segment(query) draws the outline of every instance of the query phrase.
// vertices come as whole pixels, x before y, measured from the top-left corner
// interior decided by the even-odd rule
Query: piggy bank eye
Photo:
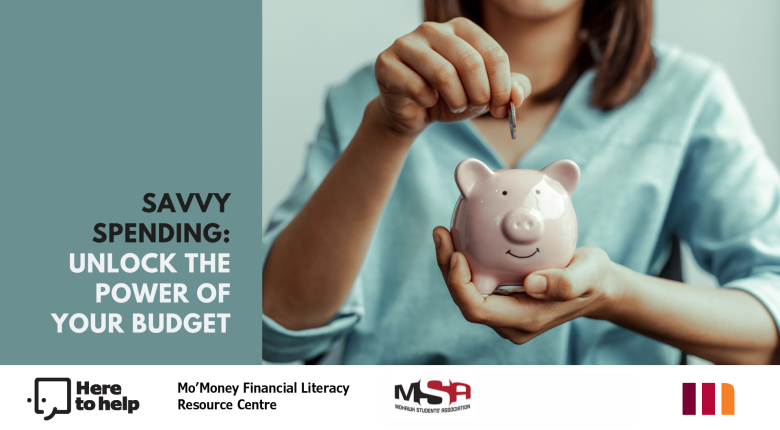
[[[507,195],[507,191],[503,191],[502,195],[503,193],[503,195]]]
[[[540,194],[540,190],[537,189],[535,192],[537,193],[535,194]]]

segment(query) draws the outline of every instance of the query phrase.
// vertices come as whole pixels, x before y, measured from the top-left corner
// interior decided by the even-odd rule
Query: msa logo
[[[415,403],[421,407],[416,407],[408,405],[396,404],[395,409],[411,412],[426,413],[444,413],[470,409],[470,404],[466,403],[471,397],[471,389],[470,385],[459,382],[453,382],[449,379],[447,385],[438,380],[431,380],[423,382],[423,379],[416,382],[410,383],[407,388],[402,384],[395,385],[394,394],[395,399],[409,403]],[[438,406],[440,405],[448,407],[438,407],[430,408],[421,406]],[[449,407],[454,404],[458,406]]]
[[[701,390],[702,399],[701,406],[701,415],[715,415],[716,403],[716,383],[701,383]],[[683,408],[682,415],[697,415],[697,383],[683,383],[682,400]],[[721,384],[721,415],[735,415],[735,390],[732,384],[726,383]]]

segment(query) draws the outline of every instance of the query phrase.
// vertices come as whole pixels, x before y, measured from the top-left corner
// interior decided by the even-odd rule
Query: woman
[[[325,123],[309,153],[305,174],[298,187],[275,214],[264,241],[263,304],[263,357],[273,362],[315,358],[344,338],[344,363],[357,364],[679,364],[682,351],[719,363],[776,363],[778,342],[777,321],[780,314],[780,181],[725,74],[717,65],[664,44],[651,45],[652,9],[651,0],[427,0],[427,22],[380,54],[375,64],[328,94]],[[493,169],[512,167],[538,169],[558,159],[572,159],[581,167],[582,179],[572,199],[579,223],[578,250],[567,269],[534,272],[525,279],[527,294],[483,298],[475,289],[466,259],[454,250],[446,226],[459,193],[452,178],[456,164],[467,157],[477,157]],[[717,277],[724,288],[710,289],[651,277],[665,261],[673,234],[688,242],[698,262]],[[518,107],[518,141],[510,140],[506,119],[508,102]],[[436,253],[429,249],[431,230]]]

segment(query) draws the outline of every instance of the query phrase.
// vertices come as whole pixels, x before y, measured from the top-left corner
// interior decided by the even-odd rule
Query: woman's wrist
[[[381,104],[379,97],[377,96],[367,104],[360,128],[370,132],[374,139],[386,144],[393,144],[410,147],[414,141],[424,129],[414,130],[408,130],[395,126],[388,117]]]
[[[398,132],[391,127],[384,116],[378,100],[374,99],[366,106],[363,118],[359,127],[349,145],[341,156],[349,154],[349,158],[354,162],[366,163],[376,169],[388,169],[395,171],[399,164],[403,164],[410,148],[419,133],[410,134]]]
[[[632,274],[636,275],[636,273],[621,265],[610,261],[601,285],[601,299],[597,301],[598,305],[587,316],[591,318],[613,321],[620,320],[625,312],[625,305],[627,301],[630,290],[629,286],[631,283],[630,279]]]
[[[600,292],[590,309],[579,316],[605,320],[681,349],[686,352],[720,364],[774,364],[778,362],[778,333],[772,315],[758,299],[745,291],[702,287],[680,283],[636,272],[624,266],[610,262],[610,269],[605,270],[602,283],[593,289]]]

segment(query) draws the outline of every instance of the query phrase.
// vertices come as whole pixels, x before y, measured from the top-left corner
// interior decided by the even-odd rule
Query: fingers
[[[451,234],[445,227],[439,226],[433,230],[433,239],[436,250],[437,263],[454,301],[468,321],[493,326],[511,327],[518,324],[533,332],[540,329],[544,323],[540,318],[540,314],[533,309],[539,306],[534,304],[534,300],[527,297],[519,298],[492,296],[484,298],[473,283],[471,271],[465,256],[459,252],[455,252]]]
[[[486,325],[492,328],[503,337],[517,344],[525,343],[569,318],[571,310],[561,308],[567,304],[536,300],[524,294],[508,296],[491,296],[484,298],[473,283],[469,266],[463,254],[454,251],[449,233],[444,227],[437,227],[434,231],[434,243],[438,241],[437,250],[437,260],[452,298],[466,320],[473,323]]]
[[[457,18],[447,23],[424,22],[415,31],[396,40],[392,47],[379,56],[377,63],[377,78],[380,83],[386,82],[388,87],[406,95],[421,107],[431,107],[439,96],[453,113],[481,114],[489,109],[494,116],[501,118],[506,116],[510,99],[517,108],[529,96],[531,89],[529,79],[525,75],[511,73],[508,56],[498,43],[481,28],[467,19]]]
[[[450,21],[456,35],[465,41],[479,53],[484,65],[484,69],[488,79],[488,87],[490,94],[490,100],[489,107],[492,114],[500,119],[506,115],[510,98],[510,92],[513,84],[510,74],[510,66],[508,56],[502,47],[479,26],[466,19],[457,18]]]
[[[444,100],[453,113],[462,113],[467,109],[468,98],[457,70],[453,64],[433,49],[425,39],[412,33],[397,40],[394,44],[396,53],[402,62],[409,66],[426,80],[428,84],[434,88]]]
[[[472,281],[471,271],[464,255],[459,252],[453,252],[451,258],[447,285],[454,302],[459,308],[465,319],[470,322],[487,325],[491,327],[521,327],[525,330],[532,332],[540,332],[546,323],[546,313],[538,311],[539,306],[530,302],[534,299],[518,299],[513,297],[495,296],[483,297]]]
[[[451,236],[448,230],[441,226],[437,226],[433,232],[433,238],[436,250],[437,263],[444,278],[453,300],[468,321],[476,323],[485,323],[489,317],[489,312],[484,312],[485,300],[471,281],[471,272],[465,257],[459,252],[455,252]]]
[[[600,284],[603,277],[607,275],[609,259],[603,250],[593,247],[586,247],[577,249],[568,267],[564,269],[551,269],[534,272],[527,276],[524,282],[525,290],[528,295],[537,299],[553,301],[568,301],[589,294],[592,286]]]
[[[450,233],[445,227],[439,226],[433,230],[433,239],[436,251],[437,263],[443,276],[445,283],[448,281],[452,255],[454,252],[454,247]]]
[[[483,297],[472,281],[472,273],[464,255],[454,250],[451,236],[445,227],[436,227],[432,233],[436,249],[437,261],[453,300],[467,321],[491,327],[502,337],[516,344],[524,344],[550,329],[579,316],[585,315],[589,300],[574,300],[591,297],[591,286],[596,285],[607,275],[610,262],[605,252],[599,248],[587,247],[577,249],[568,268],[537,271],[526,277],[524,284],[526,293],[498,296]]]
[[[381,89],[386,89],[388,93],[400,94],[410,99],[421,107],[426,108],[431,107],[436,104],[438,98],[438,94],[434,88],[419,74],[401,61],[398,57],[389,51],[386,51],[379,55],[375,68],[376,79]]]
[[[489,310],[484,306],[485,300],[482,295],[471,281],[471,272],[464,255],[459,252],[452,253],[450,270],[447,285],[454,302],[459,308],[465,319],[470,322],[485,324],[490,319]]]
[[[482,114],[487,110],[492,97],[491,88],[484,59],[478,50],[464,40],[442,27],[429,27],[425,30],[428,34],[428,40],[434,50],[440,54],[455,67],[466,94],[469,109],[476,114]]]

